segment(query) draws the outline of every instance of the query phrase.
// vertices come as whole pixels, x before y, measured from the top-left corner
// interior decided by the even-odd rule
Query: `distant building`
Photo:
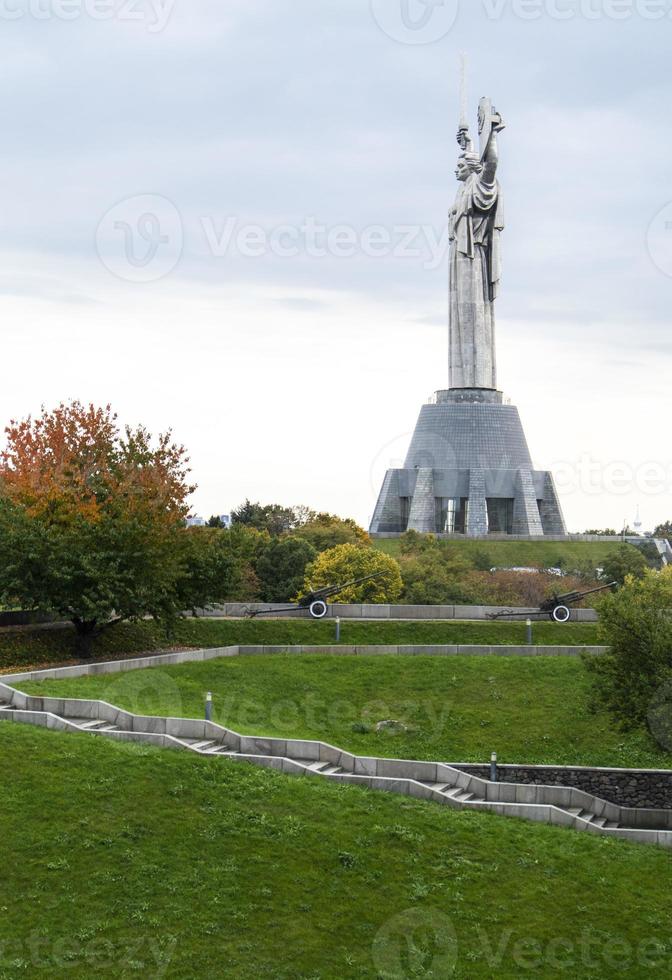
[[[186,527],[201,527],[206,525],[206,521],[199,515],[187,517],[186,522]]]

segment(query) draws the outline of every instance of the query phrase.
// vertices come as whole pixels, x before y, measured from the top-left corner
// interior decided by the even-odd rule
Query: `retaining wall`
[[[519,788],[513,792],[520,795],[522,785],[556,787],[560,793],[563,787],[569,787],[621,807],[642,808],[656,811],[672,809],[672,771],[566,766],[539,766],[515,764],[498,764],[498,777],[501,785],[517,784]],[[187,651],[138,658],[32,671],[1,676],[0,691],[10,698],[15,693],[10,686],[27,680],[59,679],[95,674],[104,674],[232,656],[278,652],[289,653],[321,652],[373,654],[390,652],[387,647],[229,647],[205,650]],[[443,763],[463,772],[466,776],[488,781],[491,767],[487,764],[462,763]],[[58,699],[19,695],[20,707],[29,708],[39,702],[56,703]],[[494,785],[492,798],[504,799],[507,791]],[[174,721],[178,727],[191,724],[204,725],[200,722],[178,719]],[[434,647],[425,650],[445,651],[459,648]],[[385,766],[396,765],[398,760],[381,760]],[[117,708],[109,708],[121,715],[129,714]],[[160,725],[161,719],[148,719],[153,723]],[[418,652],[424,648],[408,648],[409,651]],[[430,763],[412,763],[421,767]],[[498,652],[512,649],[499,647]],[[89,702],[76,701],[79,706]],[[395,648],[400,652],[405,648]]]
[[[59,679],[127,671],[235,656],[271,655],[275,654],[298,655],[374,656],[379,655],[414,656],[554,656],[577,657],[585,653],[596,655],[607,651],[608,647],[592,646],[544,646],[434,645],[258,645],[234,646],[160,654],[153,654],[121,660],[86,663],[69,666],[5,673],[0,672],[0,681],[7,683],[31,680]]]
[[[513,610],[512,606],[419,605],[399,604],[356,604],[334,603],[328,606],[327,619],[339,616],[343,619],[401,620],[431,620],[435,621],[468,620],[487,621],[491,614]],[[201,616],[210,618],[227,617],[240,618],[259,611],[272,613],[278,617],[287,616],[291,618],[309,617],[309,610],[287,611],[288,604],[230,602],[206,609],[196,611]],[[599,619],[595,609],[571,609],[571,620],[575,622],[595,622]],[[524,625],[526,616],[535,614],[537,609],[516,607],[515,611],[521,615],[515,621]],[[550,621],[550,616],[534,622]]]
[[[672,809],[672,770],[633,770],[606,768],[511,765],[506,764],[497,766],[499,780],[507,783],[554,786],[573,786],[590,794],[624,807]],[[487,780],[490,772],[490,766],[460,763],[451,763],[453,767]]]

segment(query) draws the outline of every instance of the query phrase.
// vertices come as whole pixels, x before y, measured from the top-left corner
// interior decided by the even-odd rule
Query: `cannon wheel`
[[[558,605],[553,610],[551,615],[553,620],[558,623],[566,623],[570,619],[571,613],[570,609],[564,605]]]
[[[327,615],[328,607],[326,602],[323,599],[313,600],[309,607],[309,611],[312,618],[321,619]]]

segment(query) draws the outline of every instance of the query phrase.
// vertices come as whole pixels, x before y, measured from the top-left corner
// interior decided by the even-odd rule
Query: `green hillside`
[[[662,850],[491,815],[458,812],[437,805],[307,778],[294,778],[252,766],[84,736],[62,735],[1,721],[0,735],[5,773],[1,803],[3,871],[0,881],[0,976],[67,978],[233,978],[239,980],[374,980],[405,977],[508,978],[563,975],[569,961],[573,978],[666,976],[672,930],[670,856]]]
[[[672,756],[662,752],[645,732],[622,733],[604,712],[591,712],[588,673],[580,659],[564,657],[354,657],[273,655],[229,658],[113,674],[19,685],[31,693],[98,698],[141,714],[202,717],[206,690],[214,693],[213,720],[248,734],[320,739],[361,754],[432,760],[486,762],[494,749],[502,762],[672,768]],[[397,736],[374,732],[376,722],[391,719],[403,721],[409,731]]]
[[[503,567],[555,567],[559,565],[566,568],[590,561],[598,568],[606,556],[615,549],[621,547],[621,542],[572,542],[498,541],[459,539],[450,539],[447,545],[456,552],[469,558],[486,553],[492,557],[492,566]],[[400,539],[374,539],[373,543],[375,547],[395,557],[400,554]]]

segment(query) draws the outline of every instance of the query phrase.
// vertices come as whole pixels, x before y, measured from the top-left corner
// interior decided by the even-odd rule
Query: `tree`
[[[653,538],[662,538],[667,539],[672,538],[672,521],[668,520],[658,525],[657,525],[653,532]]]
[[[585,657],[585,664],[593,676],[593,688],[596,702],[607,709],[626,730],[646,722],[650,707],[659,691],[669,684],[672,674],[672,566],[657,572],[646,568],[641,578],[628,577],[623,588],[605,597],[600,606],[600,632],[602,641],[609,646],[609,651],[596,657]]]
[[[242,582],[241,568],[232,549],[228,546],[227,535],[222,533],[219,529],[210,527],[192,527],[184,530],[180,537],[180,555],[182,563],[182,573],[177,582],[178,603],[181,611],[190,610],[195,613],[196,609],[214,603],[226,601]]]
[[[231,516],[232,525],[244,525],[262,531],[266,531],[273,536],[286,533],[299,525],[311,512],[302,507],[293,508],[275,504],[264,505],[246,499],[242,505],[232,511]]]
[[[287,602],[298,594],[304,582],[307,565],[315,559],[317,552],[309,542],[298,537],[288,536],[280,538],[272,538],[257,558],[255,568],[258,580],[261,600],[269,602]]]
[[[400,596],[402,589],[402,582],[398,563],[391,556],[372,548],[364,548],[351,544],[343,544],[322,552],[307,568],[303,593],[328,586],[342,584],[371,575],[379,573],[379,577],[359,584],[350,586],[336,597],[335,601],[347,603],[378,603],[395,602]]]
[[[271,539],[267,531],[261,531],[241,524],[219,532],[222,546],[231,555],[233,562],[233,570],[229,590],[224,598],[230,601],[257,601],[260,597],[260,585],[256,570],[257,560],[269,543]]]
[[[642,578],[647,568],[646,558],[635,547],[628,545],[621,545],[606,557],[602,563],[602,577],[609,582],[617,582],[620,586],[624,583],[627,576],[632,576],[636,578]]]
[[[115,622],[151,615],[170,617],[181,603],[179,583],[186,571],[182,538],[187,508],[186,501],[193,488],[188,481],[189,468],[185,448],[174,443],[169,431],[155,441],[144,427],[120,429],[110,408],[86,407],[76,401],[20,422],[12,421],[6,429],[7,446],[0,456],[0,601],[18,602],[26,608],[40,608],[70,619],[76,627],[80,656],[90,656],[92,639]]]
[[[478,601],[476,578],[470,563],[457,555],[448,560],[438,550],[425,552],[402,560],[401,571],[404,587],[403,597],[406,602],[414,604],[433,604],[468,603]]]
[[[609,536],[616,537],[621,533],[612,528],[607,528],[605,529],[588,529],[584,531],[584,535],[597,536]]]
[[[371,541],[366,531],[350,518],[343,519],[335,515],[327,513],[318,513],[305,523],[299,526],[294,534],[308,541],[319,552],[323,551],[341,544],[354,544],[362,546],[371,546]]]

